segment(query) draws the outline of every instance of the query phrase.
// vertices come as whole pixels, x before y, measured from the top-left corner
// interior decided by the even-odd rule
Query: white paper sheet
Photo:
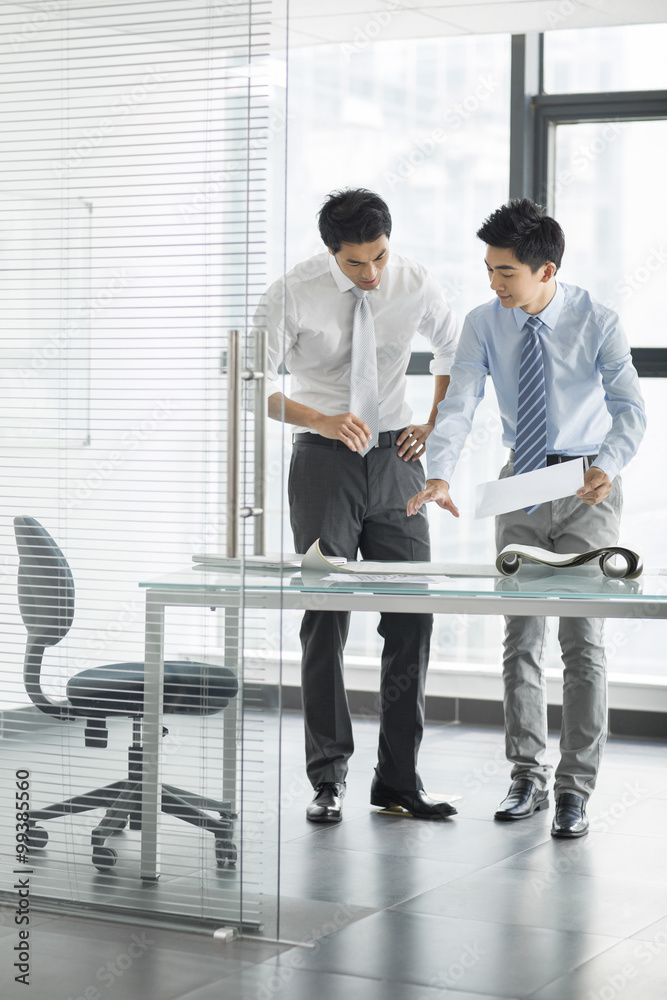
[[[573,495],[584,485],[584,463],[582,459],[564,462],[523,474],[481,484],[476,489],[475,518],[481,518],[493,516]]]
[[[384,562],[365,560],[359,562],[343,560],[344,565],[340,565],[340,557],[327,557],[322,554],[318,539],[312,544],[303,558],[301,568],[302,576],[312,581],[327,578],[332,571],[337,571],[342,574],[356,574],[371,575],[379,579],[391,576],[402,577],[404,583],[408,577],[420,577],[422,583],[424,577],[443,578],[460,576],[471,577],[498,577],[502,575],[494,565],[486,564],[468,564],[464,565],[441,563],[404,561],[400,562]]]
[[[446,576],[394,574],[336,573],[332,573],[322,578],[325,580],[346,583],[376,583],[417,584],[437,583],[450,578]]]

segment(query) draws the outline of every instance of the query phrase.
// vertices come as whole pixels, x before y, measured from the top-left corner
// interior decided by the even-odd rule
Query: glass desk
[[[150,880],[158,877],[158,842],[159,786],[165,608],[194,606],[240,610],[244,608],[420,612],[465,614],[667,619],[667,573],[649,573],[636,580],[607,579],[598,567],[585,566],[574,569],[553,569],[525,564],[516,576],[453,576],[421,582],[359,582],[316,577],[303,579],[300,571],[291,566],[268,572],[255,564],[247,564],[242,575],[237,563],[228,570],[195,567],[139,583],[146,591],[145,643],[144,766],[141,855],[141,878]],[[227,741],[225,769],[234,774],[235,740]]]

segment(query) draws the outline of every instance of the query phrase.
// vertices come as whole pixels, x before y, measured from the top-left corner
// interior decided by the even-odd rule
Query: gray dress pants
[[[560,761],[555,771],[554,794],[575,793],[587,801],[594,788],[607,732],[607,700],[606,663],[603,634],[604,618],[560,618],[558,634],[564,667]],[[543,658],[546,636],[546,618],[506,616],[503,665],[506,754],[512,765],[512,778],[530,778],[540,790],[546,787],[552,769],[544,760],[547,736],[547,705]],[[622,501],[621,477],[615,477],[609,498],[596,506],[585,505],[575,496],[544,504],[530,515],[521,510],[496,517],[496,543],[499,552],[506,544],[519,543],[538,546],[557,553],[572,553],[615,544],[618,538]],[[511,460],[502,469],[500,479],[514,474]]]
[[[342,444],[319,438],[320,443],[295,441],[287,486],[296,552],[305,552],[318,537],[324,553],[356,559],[358,551],[366,560],[430,560],[428,522],[425,513],[408,518],[405,511],[408,499],[425,486],[421,463],[399,460],[395,440],[401,431],[391,432],[392,447],[375,448],[363,457]],[[384,640],[379,698],[380,729],[377,772],[380,779],[394,789],[411,791],[421,787],[416,761],[423,731],[425,682],[433,620],[430,614],[381,613],[378,631]],[[344,782],[354,745],[350,715],[343,674],[343,652],[349,628],[350,612],[306,611],[301,625],[302,687],[305,728],[307,774],[314,787],[321,782]]]

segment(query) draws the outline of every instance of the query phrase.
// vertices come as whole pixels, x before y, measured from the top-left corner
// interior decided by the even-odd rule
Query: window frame
[[[667,120],[667,90],[561,94],[545,94],[543,85],[544,39],[543,34],[512,35],[511,58],[510,184],[509,198],[529,197],[553,210],[550,195],[550,183],[554,173],[555,128],[561,124]],[[636,679],[625,676],[610,677],[610,688],[614,693],[611,703],[616,704],[616,689],[640,711],[645,712],[649,704],[655,704],[657,712],[663,712],[665,682],[662,678]],[[667,347],[631,347],[633,362],[640,378],[667,378]],[[412,352],[407,371],[407,375],[428,375],[432,354],[425,352]],[[492,700],[495,696],[495,691],[490,688],[484,695]],[[475,682],[479,681],[480,672],[475,675]]]
[[[553,181],[555,169],[555,129],[562,124],[606,123],[667,120],[667,90],[634,91],[557,94],[535,93],[530,98],[531,128],[526,131],[524,139],[530,142],[529,154],[532,162],[529,196],[553,213]],[[641,378],[667,378],[667,331],[665,331],[665,348],[631,348],[633,362]],[[538,78],[542,88],[544,48],[542,37],[533,45],[539,61]]]

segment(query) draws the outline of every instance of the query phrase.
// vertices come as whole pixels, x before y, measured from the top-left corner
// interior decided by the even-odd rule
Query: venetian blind
[[[100,665],[143,658],[144,600],[139,584],[191,565],[194,552],[225,552],[228,522],[228,331],[239,330],[242,369],[257,359],[250,332],[257,302],[265,286],[267,83],[271,0],[139,0],[98,3],[87,0],[47,0],[37,3],[4,3],[0,12],[2,159],[0,163],[0,273],[3,325],[0,448],[4,482],[0,511],[3,641],[2,701],[3,782],[11,791],[16,770],[30,771],[32,808],[38,808],[125,777],[133,723],[126,717],[110,719],[107,748],[85,747],[82,721],[51,718],[31,705],[22,674],[26,632],[18,611],[13,518],[31,516],[47,529],[69,561],[76,590],[73,624],[65,638],[45,651],[40,679],[47,698],[61,702],[72,675]],[[260,613],[243,610],[234,615],[202,608],[169,609],[164,656],[228,666],[239,674],[240,693],[229,710],[208,717],[170,715],[163,749],[163,778],[198,795],[232,794],[240,817],[232,823],[237,865],[216,865],[212,835],[169,816],[162,817],[162,878],[149,895],[137,880],[139,831],[126,829],[107,841],[119,857],[105,872],[91,864],[91,836],[104,810],[45,820],[48,843],[31,851],[33,895],[43,901],[104,908],[131,915],[143,907],[156,918],[259,926],[262,894],[276,890],[262,819],[262,777],[269,736],[261,709],[261,675],[243,675],[243,637],[262,647],[264,623]],[[252,506],[256,483],[254,393],[246,387],[239,405],[239,505]],[[13,817],[3,817],[2,854],[11,859],[14,841]],[[253,551],[253,517],[240,525],[240,551]],[[4,864],[3,889],[11,897],[11,864]]]

